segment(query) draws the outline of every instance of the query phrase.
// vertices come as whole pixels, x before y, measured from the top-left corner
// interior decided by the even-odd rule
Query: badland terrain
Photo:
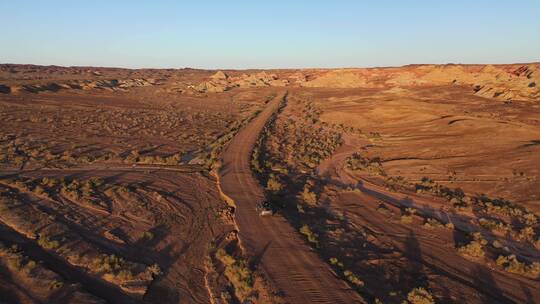
[[[143,69],[44,66],[0,64],[0,302],[13,303],[539,303],[540,297],[540,63],[498,65],[414,65],[390,68],[247,70]],[[255,206],[266,199],[275,207],[274,216],[259,216]]]

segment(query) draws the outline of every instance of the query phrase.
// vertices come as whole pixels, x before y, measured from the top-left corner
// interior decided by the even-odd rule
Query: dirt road
[[[255,211],[255,204],[263,199],[263,189],[251,173],[249,161],[251,152],[258,137],[266,122],[277,109],[282,98],[286,98],[284,94],[280,94],[268,104],[266,108],[255,119],[236,135],[223,154],[223,164],[220,172],[221,188],[226,195],[233,199],[237,207],[236,214],[236,221],[239,227],[239,234],[242,245],[258,263],[257,267],[263,270],[274,285],[283,292],[285,300],[290,303],[365,303],[361,297],[341,280],[335,276],[331,269],[319,257],[299,236],[292,226],[281,216],[260,218]]]

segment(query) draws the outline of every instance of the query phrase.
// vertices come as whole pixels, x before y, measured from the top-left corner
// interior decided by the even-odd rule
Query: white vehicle
[[[270,202],[266,201],[264,201],[262,202],[257,204],[256,206],[256,210],[260,216],[263,216],[272,215],[275,213],[275,209]]]

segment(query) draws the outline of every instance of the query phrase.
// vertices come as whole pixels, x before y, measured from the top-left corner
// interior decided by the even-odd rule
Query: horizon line
[[[375,69],[398,68],[417,66],[484,66],[488,65],[497,66],[523,65],[534,64],[540,64],[540,61],[532,61],[530,62],[493,63],[455,63],[451,62],[445,63],[410,63],[402,65],[372,66],[347,66],[325,67],[293,67],[271,68],[259,68],[255,67],[243,68],[219,68],[214,67],[210,68],[198,67],[190,67],[186,66],[182,67],[139,67],[117,66],[83,65],[70,65],[48,64],[22,63],[13,63],[5,62],[0,63],[1,66],[10,65],[46,67],[73,68],[89,68],[112,69],[137,70],[186,70],[184,69],[199,70],[216,71],[220,70],[231,71],[258,70],[331,70],[362,69]]]

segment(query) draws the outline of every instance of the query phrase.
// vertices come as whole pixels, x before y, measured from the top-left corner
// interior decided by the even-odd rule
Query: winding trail
[[[266,108],[234,137],[222,154],[223,163],[219,173],[222,192],[233,200],[237,208],[235,214],[237,224],[239,228],[239,235],[242,245],[249,255],[258,263],[257,267],[263,271],[274,286],[282,292],[286,303],[366,303],[363,299],[343,281],[337,277],[326,263],[303,241],[295,230],[282,216],[278,215],[271,217],[259,217],[255,209],[255,204],[265,199],[263,189],[253,175],[250,168],[250,156],[256,142],[264,126],[271,116],[278,108],[281,100],[286,97],[286,93],[281,93],[269,103]]]

